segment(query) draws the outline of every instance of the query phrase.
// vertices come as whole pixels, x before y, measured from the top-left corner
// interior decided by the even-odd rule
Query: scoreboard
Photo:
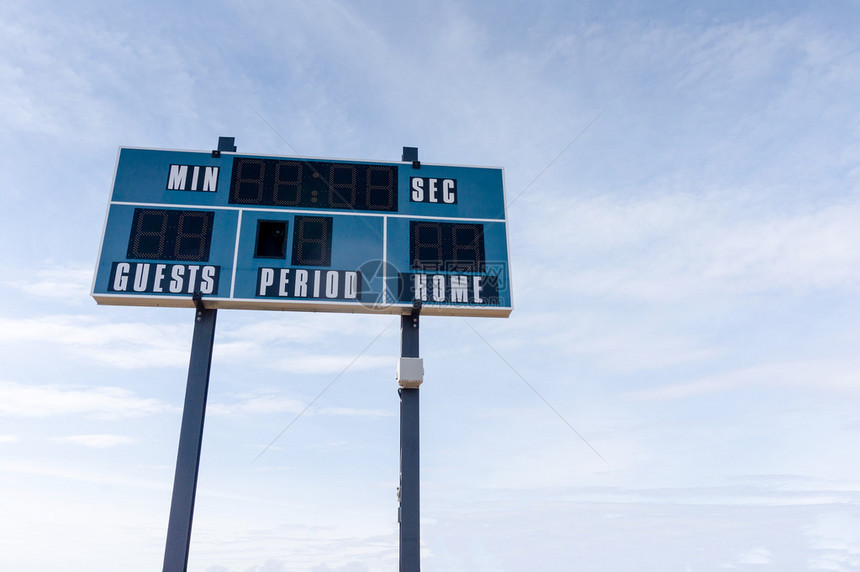
[[[123,147],[119,152],[92,293],[98,304],[193,307],[193,295],[199,294],[207,308],[225,308],[405,314],[419,300],[424,315],[508,316],[512,308],[503,173],[500,168],[449,166],[410,162],[349,161],[212,152],[160,150]]]

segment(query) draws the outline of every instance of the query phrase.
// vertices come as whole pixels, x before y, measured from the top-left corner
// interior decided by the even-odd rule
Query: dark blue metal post
[[[401,400],[399,517],[400,533],[399,572],[420,572],[420,468],[419,445],[419,382],[411,387],[401,386],[399,391]],[[401,320],[401,358],[419,358],[419,325],[420,303],[416,303],[410,315],[402,315]],[[402,162],[412,162],[412,167],[419,170],[418,149],[414,147],[403,147]],[[423,365],[421,375],[423,379]]]
[[[400,446],[400,554],[400,572],[420,572],[420,476],[419,445],[419,389],[401,387],[400,391],[401,405]],[[401,320],[401,357],[419,358],[419,315],[417,310],[410,315],[402,315]]]
[[[178,451],[164,560],[163,572],[184,572],[187,568],[194,506],[201,448],[217,310],[200,308],[196,314]]]
[[[205,308],[198,292],[194,297],[196,307],[195,320],[177,458],[163,567],[163,572],[183,572],[187,570],[194,507],[210,374],[217,310]],[[232,138],[220,137],[218,147],[213,156],[221,151],[236,151]]]

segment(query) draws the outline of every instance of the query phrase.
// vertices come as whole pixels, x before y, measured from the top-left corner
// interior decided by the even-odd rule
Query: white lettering
[[[128,274],[130,271],[130,263],[118,263],[116,267],[116,272],[114,277],[113,290],[116,291],[126,291],[128,283]]]
[[[215,192],[217,189],[217,180],[219,171],[219,167],[205,167],[204,175],[203,190],[205,192]]]
[[[429,202],[434,203],[438,202],[436,194],[437,194],[437,179],[431,178],[429,181]]]
[[[193,169],[192,179],[191,190],[196,191],[198,190],[197,186],[199,174],[199,171],[200,167],[198,166],[194,166]]]
[[[432,290],[433,288],[432,296],[434,301],[439,302],[445,301],[445,284],[444,275],[434,275],[432,279]]]
[[[422,202],[424,197],[423,179],[417,177],[412,179],[412,201],[417,202]]]
[[[317,299],[320,295],[321,271],[315,269],[314,274],[314,278],[313,297]]]
[[[328,271],[326,275],[326,289],[325,293],[327,298],[336,298],[338,289],[339,281],[339,274],[335,271]]]
[[[165,264],[156,264],[153,288],[153,292],[163,292],[162,284],[165,277],[164,272],[166,268]]]
[[[483,303],[483,299],[481,297],[481,289],[482,289],[480,276],[472,276],[473,288],[473,302],[477,304],[479,303]]]
[[[204,266],[201,275],[201,287],[200,289],[202,294],[212,294],[214,291],[214,282],[215,266]]]
[[[358,283],[358,273],[353,271],[345,272],[345,282],[344,289],[345,287],[344,297],[350,299],[356,299],[358,293],[357,289]]]
[[[416,300],[427,301],[427,276],[419,274],[413,274],[413,285],[414,299]]]
[[[258,295],[262,296],[266,295],[266,289],[274,283],[274,269],[270,268],[262,268],[261,273],[260,280],[259,291]]]
[[[287,288],[289,281],[289,275],[290,269],[281,269],[280,273],[279,290],[279,296],[287,296],[288,294]]]
[[[116,264],[111,280],[111,290],[119,292],[128,292],[162,294],[166,293],[179,294],[185,291],[192,295],[195,290],[200,290],[202,294],[210,295],[216,292],[218,285],[218,277],[219,267],[214,265],[200,266],[180,264],[150,263],[132,263],[122,262]],[[265,275],[261,280],[261,293],[266,292]],[[274,280],[269,276],[269,285]]]
[[[171,273],[171,281],[169,284],[169,291],[172,293],[181,293],[183,286],[183,279],[185,272],[185,267],[181,265],[173,266]]]
[[[169,178],[167,188],[169,190],[185,190],[187,175],[187,165],[170,165]]]
[[[135,276],[133,288],[135,292],[142,292],[146,290],[148,279],[150,264],[138,263],[135,270]]]
[[[451,302],[459,302],[468,303],[468,276],[450,276],[451,296]]]
[[[454,203],[455,199],[455,196],[453,192],[454,184],[454,179],[444,179],[442,185],[442,189],[443,201],[448,204]]]
[[[193,295],[195,286],[197,274],[199,267],[197,266],[188,266],[189,273],[188,280],[188,288],[187,292]]]
[[[307,291],[308,271],[303,269],[297,269],[295,274],[294,287],[294,297],[307,297]]]

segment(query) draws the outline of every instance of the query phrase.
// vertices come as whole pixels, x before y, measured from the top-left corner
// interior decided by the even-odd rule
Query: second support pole
[[[398,371],[398,381],[400,385],[401,412],[400,437],[400,486],[399,490],[400,504],[399,520],[400,524],[400,572],[420,572],[420,471],[419,448],[419,386],[423,378],[423,368],[419,356],[419,307],[410,314],[401,317],[401,359]]]

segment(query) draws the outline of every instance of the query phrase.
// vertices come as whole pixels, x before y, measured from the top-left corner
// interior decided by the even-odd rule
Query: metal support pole
[[[400,444],[400,513],[399,517],[400,527],[400,572],[420,572],[420,472],[419,449],[419,387],[410,388],[400,387],[401,407]],[[419,358],[419,316],[420,306],[410,314],[401,316],[401,358]]]
[[[187,569],[193,513],[195,500],[201,448],[217,310],[201,308],[197,308],[192,344],[174,482],[163,568],[163,572],[183,572]]]
[[[200,458],[216,321],[217,310],[204,308],[200,293],[196,292],[193,298],[196,308],[191,351],[175,473],[163,567],[163,572],[185,572],[187,567]],[[222,151],[235,151],[234,138],[220,137],[217,150],[212,152],[214,156]]]

